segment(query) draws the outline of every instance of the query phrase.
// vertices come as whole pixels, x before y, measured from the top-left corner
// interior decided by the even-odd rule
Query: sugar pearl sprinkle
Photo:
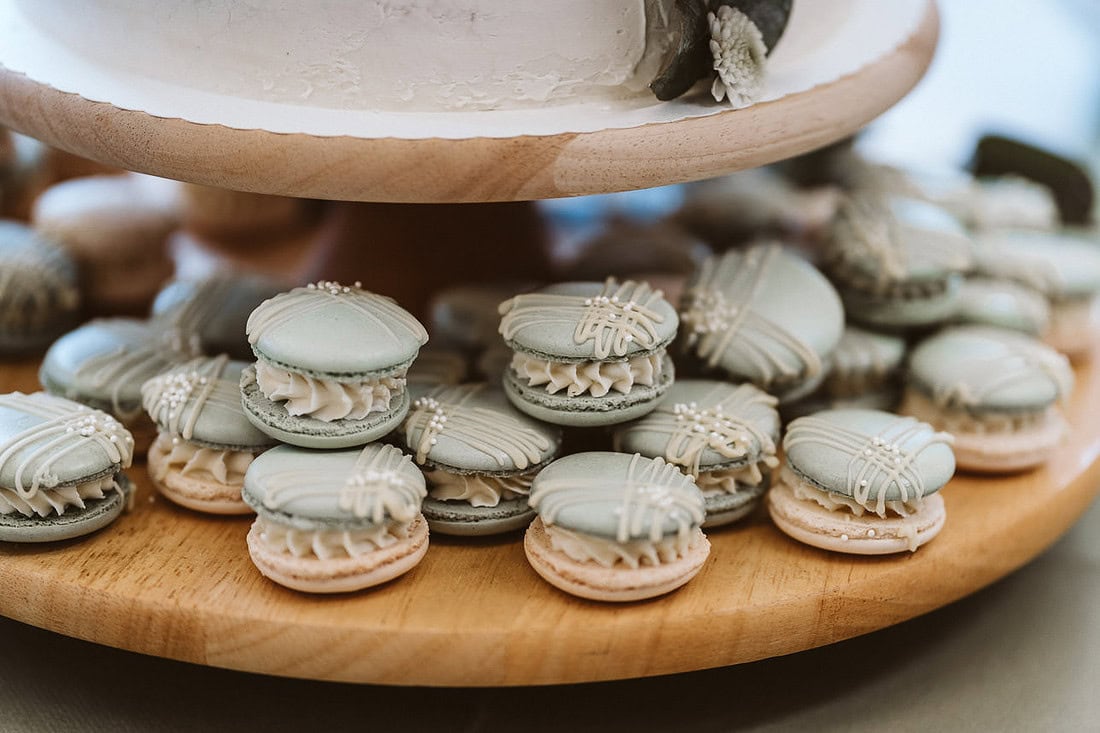
[[[197,386],[205,386],[208,382],[208,377],[192,372],[169,375],[162,378],[161,402],[168,405],[168,418],[175,418],[179,413],[180,408],[187,403]]]
[[[348,294],[355,290],[362,290],[362,285],[361,281],[355,281],[352,286],[345,286],[336,281],[321,280],[315,283],[309,283],[307,286],[308,289],[325,291],[332,295]]]
[[[719,334],[728,332],[734,325],[735,320],[740,312],[740,308],[736,305],[727,301],[724,295],[717,291],[708,290],[695,293],[691,299],[690,306],[686,312],[682,314],[681,320],[689,329],[689,340],[695,340],[709,334]]]
[[[82,437],[90,438],[100,434],[112,443],[123,441],[129,444],[134,441],[119,421],[108,415],[101,413],[83,413],[78,415],[65,423],[65,432],[70,434],[75,433]]]
[[[883,465],[901,465],[903,461],[899,445],[891,443],[875,436],[872,440],[871,447],[864,449],[864,455],[874,461]],[[859,486],[866,487],[866,481],[861,481]]]
[[[437,445],[437,440],[436,436],[443,430],[444,426],[448,419],[440,402],[433,398],[426,397],[419,398],[413,402],[413,409],[418,411],[423,410],[431,413],[425,436],[430,445]]]
[[[685,431],[697,434],[706,440],[707,446],[727,457],[735,458],[745,455],[750,437],[744,429],[723,413],[721,406],[701,410],[696,402],[674,404],[673,410],[677,421]]]

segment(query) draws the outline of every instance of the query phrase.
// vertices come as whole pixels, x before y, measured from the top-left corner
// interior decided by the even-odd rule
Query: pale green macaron
[[[732,250],[720,256],[706,260],[688,284],[680,306],[684,346],[689,355],[703,367],[723,373],[735,382],[748,381],[788,403],[810,393],[826,378],[828,360],[840,341],[844,325],[844,312],[839,296],[827,279],[808,262],[774,243],[765,243],[743,250]]]
[[[44,349],[55,339],[76,324],[79,312],[80,296],[77,284],[76,264],[64,249],[19,222],[0,220],[0,354],[9,355]]]
[[[824,255],[825,269],[840,291],[849,321],[880,329],[901,330],[931,326],[949,320],[956,310],[963,273],[971,267],[971,241],[960,223],[943,209],[919,200],[866,193],[849,197],[840,208],[828,239]]]
[[[561,429],[539,422],[516,410],[498,387],[482,384],[436,387],[418,396],[396,436],[425,472],[430,489],[422,508],[432,530],[444,534],[467,536],[499,534],[526,527],[534,516],[527,499],[532,482],[539,471],[558,454],[561,444]]]
[[[1048,330],[1051,318],[1051,311],[1048,301],[1041,293],[1030,287],[1010,280],[981,277],[967,277],[963,283],[960,294],[958,308],[953,319],[955,323],[993,326],[1018,331],[1035,336],[1040,336]]]
[[[69,539],[91,533],[113,522],[132,501],[133,486],[122,471],[130,466],[133,454],[133,438],[121,423],[108,414],[65,399],[44,393],[25,394],[16,392],[0,396],[0,541],[34,543]]]
[[[908,382],[902,411],[954,434],[959,467],[971,470],[1003,472],[1033,467],[1045,461],[1065,436],[1066,425],[1057,404],[1071,394],[1075,377],[1067,359],[1050,347],[1020,332],[981,326],[961,326],[942,331],[917,345],[910,356]]]
[[[770,484],[772,471],[778,464],[776,453],[780,430],[780,418],[776,409],[777,399],[750,384],[733,385],[729,383],[705,380],[678,380],[656,410],[639,420],[617,428],[614,437],[616,450],[666,460],[693,478],[705,497],[707,516],[704,527],[725,525],[741,519],[754,509]]]
[[[794,420],[788,427],[783,442],[785,462],[779,482],[768,494],[769,511],[778,528],[797,540],[822,549],[853,554],[884,554],[914,550],[937,536],[947,518],[939,492],[953,476],[956,468],[951,436],[913,418],[874,410],[841,409],[825,411]]]
[[[411,402],[406,387],[406,374],[428,336],[424,328],[414,317],[389,298],[335,282],[323,281],[283,293],[261,304],[248,318],[247,333],[258,363],[243,372],[241,386],[245,410],[258,429],[283,442],[310,448],[339,448],[361,445],[384,436],[400,424]]]
[[[558,284],[533,293],[516,296],[501,304],[499,332],[515,355],[503,378],[504,390],[516,408],[540,420],[565,426],[600,426],[626,422],[652,411],[673,381],[674,371],[666,350],[677,333],[678,320],[675,308],[645,282],[607,280],[603,283],[591,282]]]
[[[393,445],[374,443],[361,448],[331,451],[318,451],[283,445],[265,452],[251,463],[244,479],[243,498],[258,515],[246,539],[253,562],[264,576],[291,589],[314,593],[336,593],[358,590],[386,582],[412,569],[422,559],[428,548],[428,527],[419,509],[426,490],[423,476],[409,458]]]
[[[154,486],[165,496],[177,504],[199,511],[216,514],[244,514],[252,512],[240,497],[245,473],[255,456],[274,445],[275,441],[253,425],[244,412],[239,388],[240,376],[247,363],[223,357],[202,357],[174,368],[146,382],[142,389],[144,408],[160,432],[148,453],[148,471]]]

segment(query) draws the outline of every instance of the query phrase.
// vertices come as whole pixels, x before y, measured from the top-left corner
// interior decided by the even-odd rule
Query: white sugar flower
[[[724,4],[715,12],[707,13],[711,36],[710,47],[714,60],[713,68],[718,74],[712,85],[712,93],[716,101],[727,99],[734,108],[746,107],[754,102],[762,87],[764,66],[767,51],[761,31],[743,12]]]

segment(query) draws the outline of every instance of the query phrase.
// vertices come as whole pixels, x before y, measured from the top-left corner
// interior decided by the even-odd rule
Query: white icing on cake
[[[420,111],[460,109],[482,110],[587,100],[614,100],[645,94],[670,44],[669,21],[673,0],[423,0],[155,0],[17,0],[22,11],[35,25],[81,55],[110,66],[137,71],[146,77],[195,89],[249,99],[333,108]]]

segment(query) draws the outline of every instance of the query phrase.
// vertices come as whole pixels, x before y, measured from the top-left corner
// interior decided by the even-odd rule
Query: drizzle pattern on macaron
[[[416,449],[415,459],[418,464],[424,464],[444,430],[447,436],[493,459],[502,468],[522,470],[539,463],[553,444],[547,437],[514,417],[499,410],[467,406],[467,402],[484,389],[484,385],[439,388],[414,401],[403,427],[407,445]]]
[[[1038,372],[1047,375],[1055,385],[1060,399],[1067,399],[1073,390],[1073,372],[1066,357],[1042,343],[1032,342],[1025,337],[1017,338],[1006,337],[1001,340],[1010,353],[1002,353],[968,360],[966,364],[967,370],[965,377],[952,382],[942,381],[931,385],[933,401],[940,407],[968,407],[982,404],[987,395],[1031,378]]]
[[[227,356],[223,355],[211,360],[201,360],[197,367],[187,371],[177,370],[160,375],[147,382],[142,387],[144,408],[156,422],[165,426],[171,434],[189,441],[192,437],[195,425],[207,403],[212,401],[234,409],[239,403],[239,390],[235,384],[228,390],[219,388],[219,381],[229,360]],[[191,409],[187,421],[181,425],[183,413],[189,405]]]
[[[912,418],[900,417],[872,436],[814,416],[798,418],[791,424],[782,443],[787,452],[799,444],[810,443],[837,451],[848,456],[846,484],[846,492],[860,505],[868,508],[873,494],[877,513],[885,514],[888,489],[892,486],[898,490],[902,502],[918,505],[925,496],[925,485],[921,472],[914,467],[913,462],[924,450],[935,444],[951,445],[955,440],[950,434],[936,431],[929,425]]]
[[[687,330],[687,344],[711,367],[716,366],[728,352],[740,352],[745,360],[757,365],[764,377],[764,382],[770,383],[778,377],[816,376],[823,370],[822,360],[814,349],[797,337],[754,310],[752,305],[765,280],[765,275],[782,249],[777,243],[763,248],[754,248],[741,257],[731,279],[719,278],[719,258],[710,259],[703,264],[698,282],[685,293],[681,319]],[[725,258],[737,257],[736,253],[726,253]]]
[[[184,343],[179,340],[177,331],[171,328],[163,338],[140,344],[120,344],[108,351],[86,360],[74,369],[74,381],[86,380],[95,389],[103,389],[109,385],[112,412],[123,420],[129,420],[138,416],[142,410],[140,402],[130,411],[123,408],[121,394],[123,389],[137,380],[153,376],[165,371],[194,353],[178,349]]]
[[[664,322],[664,317],[652,307],[664,297],[662,291],[652,289],[647,283],[628,280],[620,284],[612,277],[605,281],[602,291],[596,296],[569,295],[552,293],[538,293],[519,295],[501,304],[500,311],[503,317],[499,329],[505,340],[511,342],[519,331],[549,323],[576,324],[573,339],[577,345],[593,342],[593,352],[596,359],[625,356],[634,347],[645,350],[656,348],[661,341],[655,325]]]

